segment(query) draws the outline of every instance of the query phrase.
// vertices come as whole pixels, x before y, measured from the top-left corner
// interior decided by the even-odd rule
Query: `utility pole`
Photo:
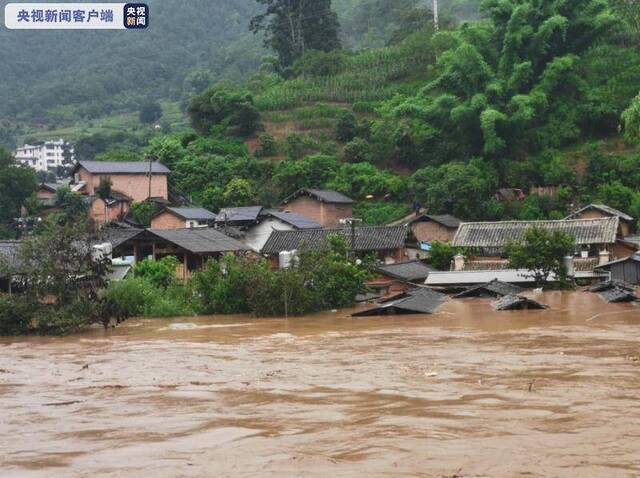
[[[149,173],[148,192],[148,201],[151,197],[152,187],[152,171],[153,157],[149,155]]]
[[[355,259],[356,243],[355,231],[355,227],[356,223],[361,223],[363,219],[355,218],[349,218],[344,220],[346,224],[350,226],[351,230],[350,237],[350,253],[351,257]]]
[[[439,30],[439,26],[438,5],[438,0],[432,0],[433,4],[433,16],[434,28],[436,32]]]

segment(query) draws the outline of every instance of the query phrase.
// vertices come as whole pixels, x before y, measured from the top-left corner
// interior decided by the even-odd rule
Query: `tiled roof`
[[[296,213],[290,212],[286,212],[274,210],[267,210],[265,215],[271,216],[280,220],[298,229],[321,229],[322,225],[308,218]]]
[[[297,250],[304,246],[314,250],[320,249],[326,246],[327,236],[338,234],[345,236],[349,247],[351,242],[351,231],[348,227],[340,229],[320,229],[285,231],[273,231],[262,250],[263,254],[275,254],[285,251]],[[367,226],[355,228],[355,250],[362,251],[392,250],[403,247],[406,239],[408,226]]]
[[[334,190],[323,190],[307,188],[300,189],[290,196],[283,200],[284,205],[285,204],[302,195],[307,195],[315,198],[323,202],[343,204],[350,204],[354,202],[352,199]]]
[[[612,265],[625,262],[635,262],[640,263],[640,254],[636,254],[636,255],[616,260],[600,265],[596,266],[595,269],[607,269]]]
[[[248,206],[242,207],[225,208],[221,209],[217,215],[216,222],[221,223],[227,222],[231,223],[256,221],[263,209],[262,206]]]
[[[583,212],[588,210],[595,209],[600,211],[611,216],[616,216],[626,221],[630,222],[634,220],[634,218],[627,214],[623,212],[609,206],[601,204],[590,204],[567,216],[566,220],[567,219],[573,219],[579,216]]]
[[[615,288],[624,289],[632,292],[635,291],[635,286],[622,281],[614,280],[609,280],[604,282],[603,282],[590,287],[588,290],[590,292],[601,292]]]
[[[634,292],[623,288],[616,287],[600,292],[599,294],[602,298],[608,302],[612,303],[625,302],[634,302],[640,300],[639,296],[636,296]]]
[[[451,228],[457,228],[462,222],[461,220],[451,215],[446,214],[444,215],[430,215],[424,214],[412,220],[409,224],[412,224],[416,222],[421,222],[432,221],[440,224],[446,227]]]
[[[408,262],[385,265],[377,267],[378,271],[393,278],[406,281],[414,281],[426,279],[430,272],[433,272],[435,269],[418,260]]]
[[[516,242],[523,240],[526,232],[535,227],[553,231],[561,231],[573,236],[577,245],[592,244],[606,244],[615,243],[619,218],[615,217],[594,219],[549,221],[515,221],[493,222],[461,223],[451,245],[458,247],[503,248],[511,241]]]
[[[487,283],[471,287],[453,297],[457,298],[476,297],[489,295],[495,297],[500,297],[519,293],[522,289],[521,288],[509,283],[499,281],[497,278]]]
[[[104,240],[111,243],[113,249],[114,249],[144,232],[144,229],[134,228],[129,228],[111,227],[103,229]]]
[[[249,250],[247,246],[215,229],[208,228],[202,229],[184,229],[164,230],[150,229],[148,230],[151,234],[174,244],[194,254],[205,254]]]
[[[354,317],[385,315],[408,314],[433,314],[446,299],[446,295],[440,293],[427,288],[419,288],[404,293],[382,302],[377,307],[353,314]]]
[[[18,271],[20,265],[19,258],[19,250],[21,245],[21,241],[13,241],[7,240],[5,241],[0,241],[0,264],[9,268],[9,271],[13,272]],[[0,277],[4,271],[0,267]]]
[[[531,299],[521,296],[512,294],[502,297],[493,304],[494,308],[499,311],[529,309],[546,309],[547,306]]]
[[[125,161],[121,162],[117,161],[79,161],[75,167],[74,172],[78,167],[82,167],[93,174],[148,174],[149,170],[149,162],[145,161]],[[170,170],[165,166],[158,162],[152,162],[152,174],[169,174]]]
[[[186,220],[193,220],[210,221],[216,219],[216,215],[212,212],[204,208],[188,207],[168,207],[167,210]]]

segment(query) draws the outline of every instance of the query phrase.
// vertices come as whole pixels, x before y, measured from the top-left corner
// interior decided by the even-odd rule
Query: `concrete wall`
[[[284,207],[285,211],[296,213],[308,218],[314,220],[326,228],[331,228],[339,225],[339,220],[353,217],[352,204],[332,204],[322,202],[308,196],[300,196],[293,200]]]
[[[161,229],[165,230],[186,228],[186,221],[183,219],[178,217],[174,214],[168,211],[165,211],[153,218],[151,222],[151,228],[156,229]]]
[[[447,241],[452,241],[457,229],[448,228],[434,221],[420,221],[412,224],[411,229],[415,237],[418,242]]]
[[[149,196],[149,179],[147,175],[143,174],[133,174],[95,175],[90,173],[84,168],[80,167],[78,171],[81,180],[87,183],[86,192],[90,195],[95,194],[95,190],[99,185],[102,178],[110,178],[112,183],[112,190],[123,194],[131,198],[136,202],[140,202],[146,200]],[[160,197],[168,200],[168,194],[167,175],[162,175],[154,174],[151,180],[151,197]]]

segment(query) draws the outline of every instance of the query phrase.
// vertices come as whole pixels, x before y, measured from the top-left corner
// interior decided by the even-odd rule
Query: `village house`
[[[253,224],[247,227],[244,232],[242,239],[243,242],[252,249],[257,252],[261,251],[266,242],[274,231],[289,231],[298,230],[321,229],[322,227],[319,223],[295,213],[264,209]]]
[[[370,279],[367,283],[368,288],[374,290],[378,296],[385,296],[392,295],[416,288],[418,284],[422,284],[431,272],[435,272],[435,269],[419,260],[413,260],[392,264],[386,264],[376,267],[374,271],[374,277]]]
[[[462,221],[451,215],[433,215],[423,214],[408,222],[410,228],[412,237],[414,238],[420,248],[427,250],[430,243],[436,241],[451,242],[456,234],[458,227]]]
[[[152,229],[125,229],[113,228],[107,232],[107,241],[112,244],[113,257],[133,257],[133,263],[146,259],[158,260],[168,256],[175,256],[180,262],[175,275],[180,279],[189,279],[195,271],[201,270],[208,259],[218,260],[224,255],[230,253],[238,253],[250,250],[247,246],[213,228],[169,229],[164,230]]]
[[[492,271],[509,269],[509,261],[504,255],[508,243],[523,240],[526,232],[535,227],[553,231],[562,231],[575,238],[576,250],[570,267],[577,277],[587,278],[592,276],[597,265],[607,263],[612,256],[612,249],[616,242],[619,218],[615,216],[605,218],[550,221],[517,221],[462,223],[452,242],[453,247],[467,248],[475,252],[466,260],[461,256],[457,256],[452,268],[456,271]]]
[[[282,231],[273,231],[261,251],[268,259],[272,268],[286,265],[286,255],[294,251],[298,251],[303,248],[307,248],[311,250],[317,250],[327,247],[327,240],[329,236],[340,235],[344,237],[349,248],[353,250],[358,257],[363,257],[369,254],[374,254],[380,262],[389,263],[401,262],[406,259],[405,244],[409,226],[366,226],[353,228],[353,236],[350,228],[317,229]]]
[[[151,220],[151,229],[172,229],[195,228],[213,226],[217,216],[212,212],[204,208],[194,207],[167,207],[154,215]]]
[[[609,280],[618,281],[636,286],[640,285],[640,255],[634,255],[621,259],[615,260],[599,266],[596,269],[605,271],[609,273]]]
[[[257,223],[263,210],[263,206],[244,206],[242,207],[233,207],[221,209],[218,213],[215,221],[216,227],[231,227],[241,229],[241,230],[249,227]]]
[[[160,198],[168,201],[168,177],[170,170],[160,163],[143,161],[135,162],[87,161],[79,161],[73,171],[73,184],[82,186],[81,193],[92,196],[96,195],[96,190],[99,186],[102,179],[107,179],[111,181],[111,190],[129,198],[134,202],[141,202],[151,198]]]
[[[302,188],[282,201],[282,209],[286,212],[296,213],[313,220],[321,225],[322,227],[331,228],[338,226],[341,220],[347,219],[353,217],[353,200],[342,194],[336,191],[330,190],[323,190]]]

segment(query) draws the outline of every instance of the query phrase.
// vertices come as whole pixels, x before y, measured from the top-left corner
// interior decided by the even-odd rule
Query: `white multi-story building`
[[[58,140],[37,142],[33,144],[26,144],[16,150],[15,157],[16,161],[22,164],[29,166],[37,171],[55,171],[57,167],[67,165],[67,161],[65,158],[65,150],[68,150],[69,161],[74,162],[74,151],[73,146],[61,139]]]

